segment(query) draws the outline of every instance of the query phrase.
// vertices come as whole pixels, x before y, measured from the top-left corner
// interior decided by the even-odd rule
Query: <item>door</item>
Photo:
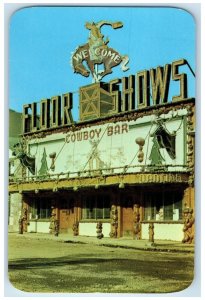
[[[133,204],[132,197],[130,196],[123,195],[122,208],[122,236],[133,236],[133,231],[134,227],[133,222]]]
[[[63,233],[68,233],[72,235],[73,233],[72,226],[73,228],[74,218],[74,203],[73,199],[62,199],[60,203],[59,219],[60,223],[60,232]]]

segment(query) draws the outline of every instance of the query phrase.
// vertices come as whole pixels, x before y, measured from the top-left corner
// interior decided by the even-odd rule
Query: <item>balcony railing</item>
[[[10,184],[14,183],[38,181],[48,181],[64,179],[82,178],[97,177],[101,176],[118,175],[124,175],[134,173],[139,174],[154,173],[152,174],[163,173],[185,173],[191,171],[187,165],[144,165],[139,165],[127,166],[121,167],[103,168],[99,169],[87,170],[71,172],[50,173],[43,175],[30,175],[19,177],[9,176],[9,182]]]

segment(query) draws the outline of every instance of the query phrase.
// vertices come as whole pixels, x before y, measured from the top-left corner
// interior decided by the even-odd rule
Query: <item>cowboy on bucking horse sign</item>
[[[117,22],[101,21],[99,22],[93,23],[86,22],[85,26],[90,32],[89,37],[87,43],[78,47],[72,55],[71,59],[71,63],[75,73],[79,73],[83,76],[87,77],[91,74],[95,82],[99,82],[105,75],[112,73],[112,68],[120,64],[122,71],[126,71],[130,68],[127,65],[129,59],[127,55],[121,55],[119,52],[112,48],[108,47],[109,39],[104,40],[104,36],[100,30],[103,25],[110,25],[114,29],[121,28],[124,24],[121,22]],[[104,70],[98,70],[94,67],[101,64],[104,66]],[[88,64],[84,64],[85,61]]]

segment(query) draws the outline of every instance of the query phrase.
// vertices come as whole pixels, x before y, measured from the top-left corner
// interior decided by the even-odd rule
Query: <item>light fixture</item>
[[[78,186],[74,186],[73,189],[74,191],[78,191],[79,187],[78,189]]]
[[[122,181],[120,184],[119,182],[119,187],[120,189],[124,189],[125,187],[125,185]]]

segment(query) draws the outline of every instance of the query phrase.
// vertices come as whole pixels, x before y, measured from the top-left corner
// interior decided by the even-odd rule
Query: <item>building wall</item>
[[[9,213],[9,232],[18,232],[19,228],[19,219],[21,215],[22,207],[22,194],[18,193],[13,193],[9,195],[9,206],[10,204]]]
[[[79,235],[86,236],[97,236],[96,230],[97,222],[84,223],[80,222],[79,227]],[[104,237],[109,237],[110,231],[110,221],[109,223],[103,222],[102,227],[102,232]]]
[[[154,226],[154,239],[159,240],[181,241],[182,241],[184,235],[183,232],[183,224],[165,224],[155,223]],[[145,223],[147,224],[142,224],[142,237],[140,238],[147,240],[149,239],[149,223]]]
[[[31,233],[49,233],[49,231],[50,221],[29,221],[29,224],[27,228],[27,231]]]

